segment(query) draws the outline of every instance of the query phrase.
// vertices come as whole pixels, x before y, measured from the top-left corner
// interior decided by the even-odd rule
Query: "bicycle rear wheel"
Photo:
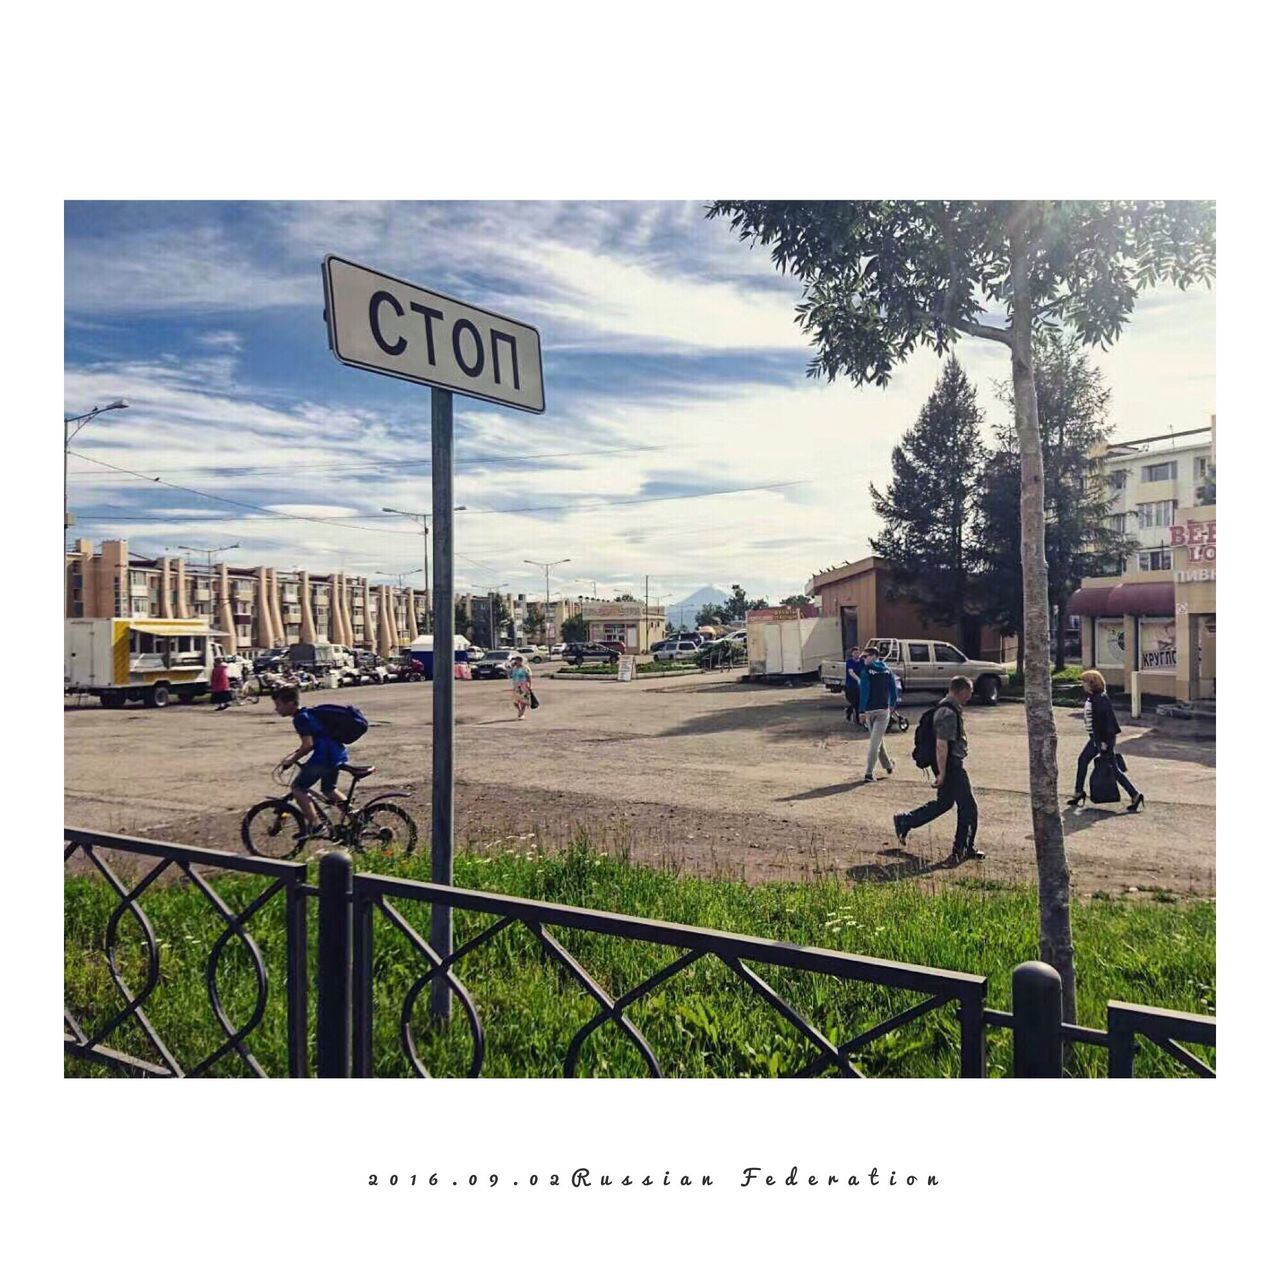
[[[387,802],[376,802],[363,811],[358,847],[360,851],[381,852],[389,856],[393,854],[411,855],[416,849],[418,837],[416,825],[411,816],[400,806]]]
[[[293,805],[282,801],[264,800],[247,811],[242,821],[241,830],[242,841],[250,854],[263,857],[278,858],[297,856],[302,852],[306,839],[307,825],[302,813]]]

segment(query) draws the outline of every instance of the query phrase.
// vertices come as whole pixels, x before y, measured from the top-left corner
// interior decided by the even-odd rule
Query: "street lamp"
[[[73,522],[68,509],[68,463],[70,443],[89,422],[102,413],[128,408],[129,403],[121,398],[100,407],[96,406],[88,412],[77,415],[64,415],[64,533],[62,574],[64,578],[64,617],[69,613],[69,586],[66,560],[67,548],[67,530]],[[77,424],[74,430],[70,430],[72,422]]]
[[[488,648],[493,649],[497,647],[497,638],[495,633],[494,614],[494,597],[499,590],[510,585],[507,581],[495,585],[493,589],[486,591],[486,596],[488,608],[488,621],[489,641]]]
[[[429,569],[429,539],[430,535],[429,522],[430,517],[427,513],[411,512],[384,506],[381,511],[390,514],[399,514],[421,522],[424,540],[424,560],[423,564],[424,582],[424,605],[422,631],[426,633],[430,629],[431,587]],[[453,507],[454,511],[467,511],[466,505]]]
[[[204,548],[188,546],[180,544],[177,549],[205,555],[207,560],[207,570],[210,595],[210,612],[211,626],[216,621],[214,610],[216,599],[213,586],[212,568],[213,556],[223,551],[238,548],[241,544],[235,543],[212,548]]]
[[[593,599],[599,598],[598,597],[597,581],[593,579],[577,578],[573,580],[584,584],[589,582],[592,586],[592,595]]]
[[[564,558],[560,560],[549,562],[541,562],[525,559],[524,562],[544,569],[545,581],[545,599],[543,625],[543,644],[549,644],[549,568],[557,565],[571,562],[571,558]]]

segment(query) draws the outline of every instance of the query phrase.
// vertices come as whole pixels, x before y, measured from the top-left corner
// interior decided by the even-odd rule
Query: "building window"
[[[1167,570],[1172,568],[1172,561],[1171,550],[1167,548],[1162,548],[1149,551],[1138,552],[1138,568],[1143,571],[1158,570]]]
[[[1122,469],[1111,472],[1109,476],[1109,485],[1110,489],[1113,493],[1122,491],[1126,488],[1127,475],[1127,471]]]
[[[1162,463],[1143,466],[1141,470],[1141,479],[1143,483],[1177,480],[1177,461],[1168,461]]]
[[[1177,505],[1175,500],[1166,500],[1158,502],[1139,503],[1136,508],[1139,528],[1144,529],[1159,527],[1168,527],[1174,523]]]
[[[1210,459],[1208,455],[1199,455],[1194,460],[1194,478],[1197,480],[1203,480],[1207,477]]]
[[[1109,531],[1121,534],[1125,532],[1126,518],[1126,514],[1119,514],[1106,517],[1106,526]]]

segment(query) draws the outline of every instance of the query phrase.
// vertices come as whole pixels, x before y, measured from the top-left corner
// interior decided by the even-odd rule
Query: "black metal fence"
[[[1060,978],[1051,967],[1033,961],[1014,970],[1012,1012],[987,1009],[987,978],[638,917],[356,872],[348,855],[334,851],[320,858],[318,886],[307,884],[309,864],[273,861],[89,831],[66,830],[66,857],[82,856],[120,900],[105,922],[102,943],[108,974],[124,1006],[87,1033],[84,1016],[65,1010],[65,1053],[125,1073],[155,1076],[201,1075],[234,1053],[252,1075],[268,1075],[245,1043],[265,1017],[273,977],[251,932],[267,904],[283,895],[283,946],[278,949],[287,1013],[287,1074],[331,1077],[374,1075],[375,972],[382,958],[373,922],[381,918],[414,958],[399,1012],[399,1044],[405,1063],[419,1077],[430,1074],[414,1030],[419,997],[434,986],[446,985],[459,1006],[471,1039],[467,1075],[480,1076],[485,1066],[485,1029],[477,1003],[458,974],[458,963],[512,931],[532,937],[542,957],[588,997],[595,1010],[570,1036],[561,1066],[566,1077],[576,1075],[589,1037],[608,1026],[620,1032],[638,1053],[650,1075],[663,1075],[660,1057],[627,1012],[699,960],[718,964],[802,1037],[811,1052],[795,1076],[862,1076],[854,1058],[874,1042],[939,1010],[956,1019],[961,1077],[987,1075],[987,1028],[1012,1029],[1015,1076],[1061,1076],[1064,1044],[1077,1042],[1106,1048],[1110,1076],[1131,1076],[1140,1037],[1200,1077],[1214,1072],[1179,1041],[1216,1047],[1215,1019],[1111,1001],[1105,1030],[1062,1023]],[[222,1032],[220,1043],[193,1063],[182,1065],[148,1019],[146,1005],[162,981],[158,935],[144,908],[144,895],[165,873],[191,881],[223,925],[205,962],[204,982],[209,1009]],[[760,975],[759,965],[907,992],[912,1003],[839,1043]],[[564,935],[620,939],[675,950],[676,956],[618,994],[608,990],[566,943]],[[446,955],[440,956],[406,914],[409,903],[473,913],[487,923]],[[256,988],[251,1012],[234,1024],[219,996],[219,968],[233,941],[244,949]],[[122,921],[133,920],[146,958],[144,979],[135,993],[116,957]],[[266,877],[266,887],[237,910],[228,905],[204,871]],[[152,862],[130,888],[103,857],[107,851]],[[106,1039],[126,1026],[151,1049],[153,1058],[109,1046]],[[314,974],[307,969],[308,898],[317,898]],[[315,1020],[309,1018],[309,991],[315,994]]]

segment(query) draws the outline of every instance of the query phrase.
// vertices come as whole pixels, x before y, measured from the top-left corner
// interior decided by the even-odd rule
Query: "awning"
[[[130,622],[129,629],[145,634],[156,636],[200,636],[224,633],[211,633],[204,624],[192,624],[153,622]]]
[[[1107,602],[1114,588],[1109,587],[1084,587],[1076,590],[1067,601],[1065,612],[1069,616],[1103,616],[1108,613]]]
[[[1175,591],[1173,582],[1131,582],[1122,584],[1112,589],[1108,602],[1108,612],[1113,615],[1175,616]]]
[[[1175,593],[1173,582],[1130,582],[1108,587],[1083,587],[1074,592],[1068,600],[1065,611],[1069,615],[1096,617],[1103,616],[1116,617],[1127,615],[1160,616],[1173,616],[1175,612]]]

